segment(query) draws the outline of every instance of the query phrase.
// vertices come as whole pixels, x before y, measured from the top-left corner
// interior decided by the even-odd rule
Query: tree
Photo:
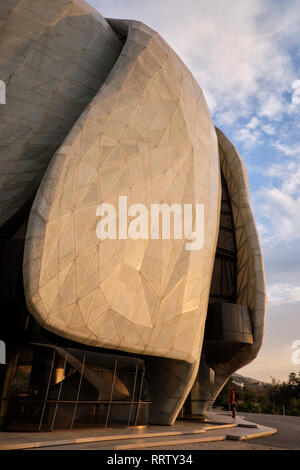
[[[228,398],[230,390],[233,388],[237,391],[239,397],[238,406],[238,411],[251,412],[258,412],[276,414],[282,414],[284,405],[286,415],[300,416],[300,373],[291,372],[288,376],[287,381],[282,382],[272,377],[272,383],[263,385],[259,387],[249,384],[242,388],[233,382],[231,377],[216,400],[215,405],[221,406],[228,411]]]

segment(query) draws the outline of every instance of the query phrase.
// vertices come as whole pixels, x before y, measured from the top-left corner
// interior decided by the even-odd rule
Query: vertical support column
[[[198,371],[199,361],[192,364],[182,361],[156,357],[147,359],[148,369],[147,377],[150,389],[150,393],[153,400],[150,413],[150,424],[173,425],[194,383]]]

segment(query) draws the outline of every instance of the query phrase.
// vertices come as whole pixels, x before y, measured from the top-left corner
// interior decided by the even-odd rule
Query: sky
[[[249,180],[252,206],[260,237],[264,257],[268,295],[268,304],[264,343],[256,360],[238,372],[268,382],[272,377],[284,381],[291,371],[300,372],[300,365],[292,364],[292,342],[300,339],[300,75],[300,0],[89,0],[105,17],[135,19],[143,22],[160,33],[190,69],[203,90],[215,124],[221,128],[238,149],[246,165]]]

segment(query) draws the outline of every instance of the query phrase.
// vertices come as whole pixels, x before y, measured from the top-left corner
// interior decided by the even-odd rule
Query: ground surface
[[[155,426],[137,428],[115,427],[66,430],[56,430],[52,432],[36,433],[24,433],[0,432],[0,449],[25,449],[29,448],[53,450],[124,450],[137,449],[142,450],[146,448],[152,451],[159,450],[266,450],[300,449],[300,417],[269,415],[245,413],[238,413],[236,421],[231,418],[230,413],[219,410],[214,410],[208,416],[208,420],[204,423],[196,419],[186,420],[177,420],[173,427]]]
[[[229,441],[213,442],[205,444],[198,444],[190,445],[189,449],[194,450],[198,449],[207,450],[233,450],[283,450],[285,449],[300,450],[300,417],[275,415],[248,413],[240,413],[248,420],[264,426],[272,427],[277,429],[277,433],[269,437],[264,437],[257,439],[248,441],[240,442]],[[171,446],[165,449],[180,449],[180,447]]]
[[[274,415],[262,414],[246,413],[242,413],[245,418],[250,421],[263,425],[276,428],[277,432],[275,435],[257,440],[257,443],[264,445],[270,445],[288,449],[300,449],[300,416],[288,416]]]
[[[208,443],[190,444],[185,447],[181,446],[171,446],[159,447],[157,450],[223,450],[286,450],[283,448],[267,445],[260,445],[256,443],[259,442],[259,439],[245,442],[228,441],[212,442]],[[46,450],[103,450],[103,446],[98,443],[77,444],[62,446],[57,446],[47,447]],[[37,448],[36,450],[45,450],[45,448]],[[155,453],[155,449],[149,449],[150,451]],[[120,455],[123,454],[119,451]]]
[[[273,450],[296,449],[300,449],[300,417],[269,415],[246,413],[242,413],[246,420],[270,427],[277,428],[278,432],[273,436],[240,442],[226,440],[218,442],[199,443],[183,445],[175,445],[160,447],[159,450]],[[59,446],[47,447],[47,450],[53,449],[54,450],[99,450],[103,449],[103,443],[92,442],[92,443],[75,444],[63,446]]]

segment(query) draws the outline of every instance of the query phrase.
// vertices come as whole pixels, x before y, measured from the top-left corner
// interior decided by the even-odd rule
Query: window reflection
[[[145,378],[145,365],[143,360],[138,358],[113,354],[103,353],[36,343],[24,346],[20,352],[12,387],[12,392],[9,399],[6,428],[13,430],[26,430],[37,431],[114,425],[134,425],[147,424],[150,399]]]

